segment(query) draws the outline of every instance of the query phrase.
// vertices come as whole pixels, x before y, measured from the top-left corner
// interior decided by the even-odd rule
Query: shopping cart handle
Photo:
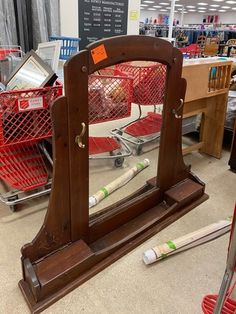
[[[79,136],[78,134],[75,139],[75,143],[78,144],[79,147],[81,148],[85,148],[85,144],[83,144],[82,139],[86,131],[86,125],[83,121],[81,124],[82,128],[82,130]]]

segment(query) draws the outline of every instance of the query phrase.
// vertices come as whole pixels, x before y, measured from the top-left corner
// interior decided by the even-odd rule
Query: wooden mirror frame
[[[42,227],[35,239],[29,244],[22,248],[22,259],[23,277],[19,285],[30,308],[33,313],[38,313],[79,285],[180,217],[202,202],[207,199],[204,184],[190,172],[190,168],[185,165],[183,161],[181,139],[183,103],[186,87],[186,81],[181,78],[182,70],[182,54],[167,41],[146,36],[121,36],[95,42],[69,60],[64,66],[65,80],[65,95],[56,100],[52,108],[54,161],[53,184],[48,210]],[[128,197],[105,209],[89,216],[88,199],[89,193],[88,124],[88,76],[93,73],[105,67],[132,60],[142,60],[159,62],[167,66],[167,76],[162,129],[159,153],[158,176],[150,180],[140,189]],[[85,134],[78,137],[84,129]]]

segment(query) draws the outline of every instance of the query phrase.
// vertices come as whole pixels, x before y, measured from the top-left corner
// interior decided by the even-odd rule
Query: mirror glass
[[[165,94],[166,78],[166,66],[162,64],[148,61],[133,61],[100,70],[89,77],[89,84],[88,88],[89,96],[89,138],[90,180],[89,184],[90,188],[90,214],[97,212],[124,199],[143,187],[149,179],[157,176],[158,153],[161,133],[163,104]]]

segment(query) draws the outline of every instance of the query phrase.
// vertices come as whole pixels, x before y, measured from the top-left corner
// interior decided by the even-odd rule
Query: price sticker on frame
[[[104,44],[98,46],[92,50],[91,49],[91,53],[94,64],[96,64],[103,61],[108,58],[106,50]]]

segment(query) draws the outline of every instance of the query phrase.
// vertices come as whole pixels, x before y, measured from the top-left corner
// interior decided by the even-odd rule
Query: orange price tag
[[[91,49],[91,53],[94,64],[96,64],[108,58],[104,44],[98,46],[92,50]]]

